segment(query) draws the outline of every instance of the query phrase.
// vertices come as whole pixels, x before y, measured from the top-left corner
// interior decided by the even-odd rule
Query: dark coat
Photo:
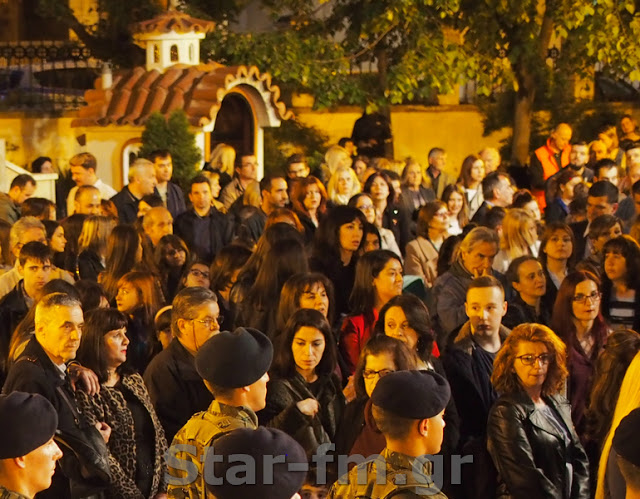
[[[198,258],[208,263],[212,262],[218,251],[228,244],[231,240],[233,232],[233,228],[228,217],[212,207],[209,213],[206,217],[201,217],[192,210],[187,211],[178,216],[174,221],[174,233],[183,239],[187,245]],[[197,234],[197,221],[204,219],[208,220],[210,240],[202,242],[199,234]]]
[[[213,397],[204,384],[202,379],[195,369],[195,359],[182,345],[175,337],[168,347],[157,355],[150,363],[144,374],[144,380],[157,415],[164,428],[167,441],[171,442],[176,433],[196,412],[205,411],[212,402]]]
[[[365,417],[364,410],[370,398],[362,397],[353,400],[347,404],[338,425],[335,438],[336,452],[337,455],[349,455],[350,452],[356,440],[365,426]]]
[[[29,308],[26,302],[23,292],[23,279],[9,293],[0,300],[0,353],[1,357],[0,368],[0,380],[4,380],[5,374],[5,364],[8,357],[10,340],[16,327],[28,313]]]
[[[411,232],[411,218],[410,213],[405,210],[400,204],[388,204],[382,215],[382,227],[386,228],[392,231],[399,248],[404,255],[406,244],[412,239]]]
[[[258,413],[260,424],[280,429],[294,438],[298,438],[305,427],[311,427],[319,421],[330,440],[334,441],[338,424],[344,409],[345,403],[340,380],[334,374],[328,375],[319,375],[318,381],[319,385],[318,395],[314,396],[307,383],[298,373],[292,377],[285,379],[276,377],[268,382],[267,390],[266,407]],[[297,408],[297,403],[308,398],[315,398],[319,404],[319,410],[315,417],[311,417],[304,414]],[[312,454],[316,449],[305,448],[308,454]],[[302,446],[307,442],[300,441]]]
[[[488,213],[491,209],[491,205],[488,204],[486,199],[480,206],[470,221],[481,226],[485,226]]]
[[[588,464],[586,455],[573,426],[568,400],[558,395],[545,398],[545,403],[559,415],[570,434],[571,443],[567,447],[563,437],[534,404],[530,397],[523,390],[513,394],[501,396],[494,405],[489,416],[487,431],[488,437],[488,448],[499,474],[498,497],[536,499],[544,498],[553,499],[586,499],[590,496]],[[565,493],[567,482],[567,461],[573,464],[572,486],[570,496]]]
[[[77,268],[80,279],[85,279],[97,282],[98,281],[98,277],[105,269],[98,254],[93,251],[85,250],[78,257]]]
[[[154,497],[157,493],[166,491],[167,486],[165,480],[166,465],[164,461],[164,455],[167,449],[167,444],[162,426],[156,414],[141,376],[137,374],[122,375],[121,382],[122,388],[111,387],[102,385],[99,393],[91,397],[81,390],[76,391],[76,401],[90,423],[105,422],[111,427],[112,431],[108,444],[110,455],[110,467],[114,484],[105,494],[107,498],[127,498],[138,499],[142,494],[136,483],[136,436],[134,430],[134,419],[123,392],[125,390],[134,397],[146,410],[149,422],[153,427],[155,438],[148,445],[154,449],[154,465],[153,480],[149,496]]]
[[[544,303],[541,299],[540,310],[540,314],[537,314],[535,309],[523,301],[519,293],[514,291],[515,295],[512,299],[508,300],[508,306],[506,314],[503,318],[502,322],[507,328],[512,329],[519,324],[528,323],[537,323],[549,326],[551,321],[551,311],[544,306]],[[553,283],[547,285],[553,286]]]
[[[114,204],[118,211],[119,222],[122,224],[133,224],[137,219],[139,201],[130,191],[126,185],[122,190],[115,195],[110,199]]]
[[[544,214],[545,221],[548,225],[553,222],[564,222],[569,213],[568,207],[558,198],[555,198],[545,209]]]
[[[179,215],[187,210],[186,206],[183,192],[181,188],[176,184],[172,182],[167,182],[167,199],[166,206],[168,210],[171,214],[174,219]]]
[[[585,231],[588,225],[588,220],[583,221],[570,224],[570,228],[572,229],[574,236],[575,243],[574,248],[575,261],[579,262],[583,260],[585,255],[586,241],[586,236],[584,236]]]
[[[2,390],[3,394],[8,394],[14,391],[40,394],[52,403],[58,415],[58,429],[70,433],[77,433],[88,423],[84,420],[80,421],[76,419],[74,412],[66,401],[74,405],[75,411],[79,410],[75,404],[74,394],[68,379],[56,365],[49,358],[34,336],[28,342],[23,352],[12,366]],[[59,499],[72,497],[70,490],[70,480],[63,473],[67,466],[70,456],[63,456],[60,467],[56,468],[51,487],[37,495],[38,499],[43,498]],[[67,395],[67,401],[60,393],[58,388],[62,389]]]

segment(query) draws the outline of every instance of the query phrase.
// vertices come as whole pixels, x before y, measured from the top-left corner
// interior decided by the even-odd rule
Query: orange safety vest
[[[570,163],[570,156],[571,146],[567,145],[563,150],[561,154],[561,165],[558,165],[552,149],[550,145],[550,137],[544,146],[542,146],[535,150],[535,154],[542,166],[543,170],[543,178],[546,180]],[[544,190],[534,190],[533,193],[535,195],[541,211],[546,207],[545,192]]]

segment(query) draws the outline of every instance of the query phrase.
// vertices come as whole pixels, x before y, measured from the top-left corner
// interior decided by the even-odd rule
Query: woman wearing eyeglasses
[[[417,359],[414,353],[400,340],[384,335],[380,335],[370,339],[365,345],[361,353],[354,376],[356,398],[347,404],[335,438],[337,455],[350,455],[360,454],[364,456],[380,453],[386,444],[384,437],[378,430],[372,417],[370,397],[380,378],[392,372],[400,370],[411,370],[417,368]]]
[[[499,475],[497,497],[506,497],[536,499],[585,499],[589,497],[589,478],[587,458],[572,423],[569,404],[561,394],[567,373],[565,362],[566,346],[547,326],[527,323],[515,327],[496,356],[491,381],[500,396],[493,406],[489,415],[487,431],[488,449]]]
[[[563,340],[567,347],[567,360],[569,372],[567,394],[571,403],[573,423],[581,436],[585,430],[585,422],[584,415],[592,385],[595,362],[605,343],[609,330],[601,313],[601,304],[600,281],[595,275],[587,271],[576,271],[567,275],[559,288],[552,315],[551,328]]]
[[[154,409],[142,377],[125,364],[130,343],[127,332],[127,318],[115,309],[93,309],[86,314],[83,334],[77,357],[83,365],[95,371],[101,384],[100,392],[92,397],[81,390],[76,390],[76,397],[79,407],[90,423],[104,421],[112,428],[108,444],[110,455],[109,463],[113,482],[105,492],[105,498],[117,498],[136,499],[144,497],[157,499],[166,498],[166,492],[164,455],[167,447],[164,431]]]

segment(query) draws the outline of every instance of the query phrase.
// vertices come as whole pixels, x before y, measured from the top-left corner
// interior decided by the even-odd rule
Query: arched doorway
[[[237,93],[231,93],[224,98],[215,120],[215,126],[211,136],[211,151],[219,144],[224,143],[230,145],[236,150],[237,163],[242,155],[255,153],[255,126],[253,114],[249,102],[241,95]]]

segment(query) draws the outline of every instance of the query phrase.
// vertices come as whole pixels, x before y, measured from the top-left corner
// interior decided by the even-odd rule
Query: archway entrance
[[[226,96],[223,100],[220,109],[217,114],[214,129],[211,135],[210,147],[211,152],[218,144],[223,143],[230,145],[236,150],[238,163],[241,156],[245,154],[251,154],[255,153],[255,125],[252,111],[249,103],[242,95],[233,93]]]

